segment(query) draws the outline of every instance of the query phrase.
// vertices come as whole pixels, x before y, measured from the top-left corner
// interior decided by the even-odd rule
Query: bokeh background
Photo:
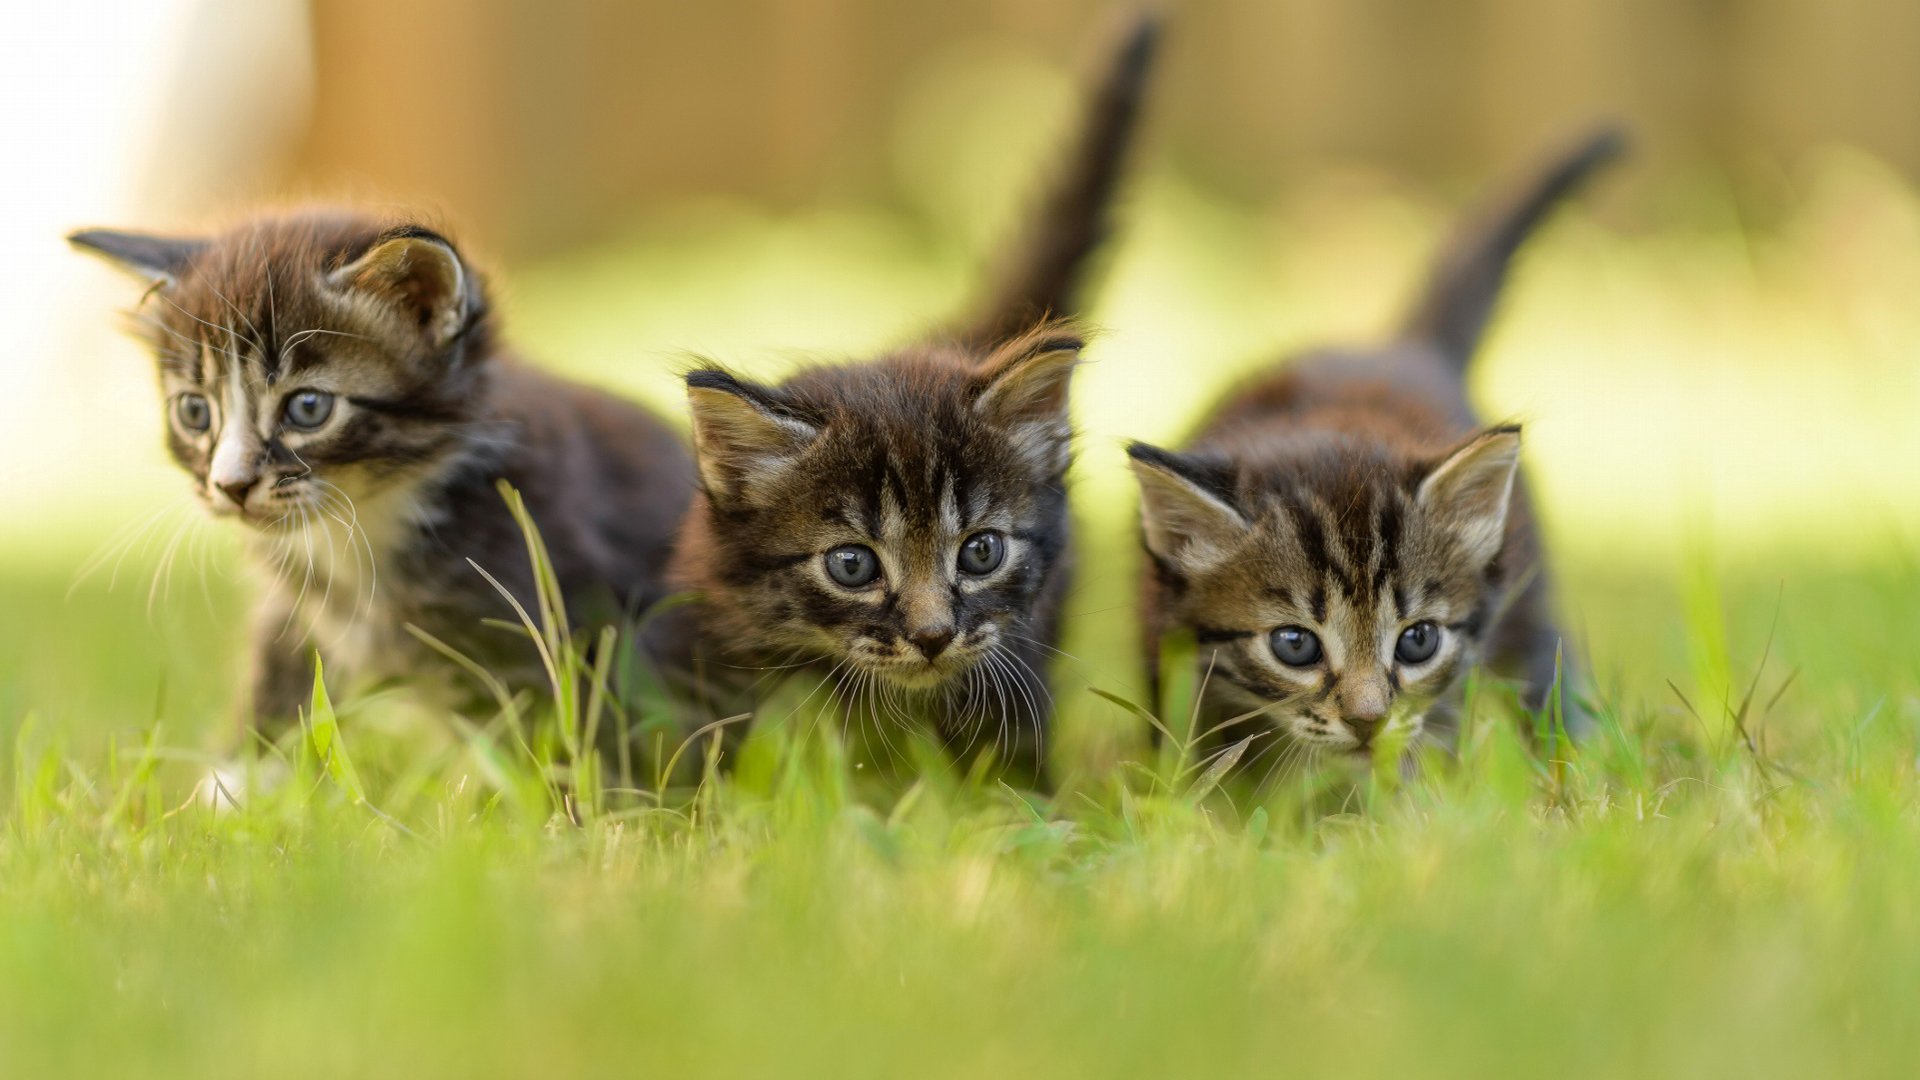
[[[72,0],[12,10],[0,62],[0,323],[9,331],[0,387],[0,708],[103,734],[161,718],[185,739],[225,702],[244,586],[229,538],[178,517],[187,486],[165,459],[150,364],[118,325],[137,288],[62,243],[78,225],[211,228],[266,204],[346,199],[411,210],[449,229],[494,278],[511,339],[540,362],[679,411],[678,370],[696,353],[772,376],[801,359],[857,356],[909,337],[964,304],[1073,122],[1078,89],[1129,11],[1094,0],[718,0],[707,4],[451,0]],[[1545,231],[1521,264],[1473,389],[1488,416],[1520,418],[1572,617],[1597,668],[1655,688],[1681,654],[1681,613],[1703,604],[1779,605],[1785,652],[1872,680],[1906,670],[1920,520],[1920,202],[1920,7],[1867,0],[1476,0],[1202,0],[1165,4],[1171,32],[1095,321],[1105,329],[1076,393],[1084,441],[1077,483],[1090,553],[1074,609],[1072,680],[1130,686],[1131,490],[1118,446],[1123,438],[1176,439],[1231,376],[1314,340],[1363,340],[1387,328],[1452,216],[1559,140],[1603,117],[1630,123],[1638,152]],[[1697,653],[1691,675],[1725,684],[1724,658]],[[115,547],[115,529],[164,522]]]

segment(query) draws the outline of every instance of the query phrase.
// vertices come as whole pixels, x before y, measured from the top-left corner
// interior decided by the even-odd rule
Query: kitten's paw
[[[219,813],[234,812],[245,806],[249,799],[267,795],[285,783],[290,774],[286,764],[276,759],[260,760],[228,760],[210,767],[196,787],[197,801]]]

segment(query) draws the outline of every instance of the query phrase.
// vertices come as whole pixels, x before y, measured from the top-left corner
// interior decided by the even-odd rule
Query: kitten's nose
[[[1366,747],[1381,727],[1384,714],[1372,716],[1344,716],[1343,721],[1353,734],[1362,747]]]
[[[1382,726],[1388,714],[1390,706],[1389,688],[1384,679],[1372,679],[1356,676],[1340,689],[1339,699],[1341,718],[1362,746],[1366,746]]]
[[[258,476],[241,480],[226,482],[220,482],[215,485],[231,500],[236,507],[244,507],[249,493],[258,481]]]
[[[908,635],[909,640],[913,642],[928,660],[936,659],[947,647],[955,637],[955,630],[948,625],[911,631]]]

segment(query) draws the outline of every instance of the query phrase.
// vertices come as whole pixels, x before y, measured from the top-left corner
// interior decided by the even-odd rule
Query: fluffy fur
[[[296,716],[310,694],[315,649],[333,674],[367,679],[433,672],[442,684],[472,690],[445,660],[404,628],[415,624],[518,687],[542,681],[538,659],[524,638],[482,624],[512,612],[468,560],[484,567],[531,609],[535,592],[527,551],[495,485],[503,479],[522,492],[547,545],[572,618],[587,626],[625,618],[660,599],[672,533],[694,489],[690,453],[660,419],[603,393],[540,373],[513,360],[499,345],[482,281],[446,238],[424,227],[345,213],[309,211],[255,220],[213,237],[167,238],[105,230],[78,231],[70,241],[152,282],[135,315],[157,358],[169,448],[207,510],[247,526],[253,559],[267,577],[254,632],[255,669],[243,714],[246,723],[271,738]]]
[[[1253,737],[1245,762],[1267,767],[1316,753],[1365,756],[1382,731],[1446,740],[1453,723],[1452,694],[1464,670],[1480,661],[1517,682],[1526,705],[1538,707],[1553,678],[1558,640],[1540,545],[1517,473],[1521,431],[1511,426],[1481,428],[1461,385],[1514,252],[1547,211],[1622,147],[1617,133],[1586,139],[1465,229],[1444,249],[1399,340],[1378,350],[1317,350],[1233,392],[1179,453],[1135,443],[1129,451],[1142,491],[1143,542],[1150,557],[1143,604],[1150,665],[1157,662],[1161,637],[1175,627],[1195,634],[1206,688],[1201,727],[1214,750]]]
[[[719,714],[748,706],[743,683],[765,683],[766,670],[810,667],[827,674],[859,718],[884,726],[910,720],[926,724],[961,757],[989,749],[1021,779],[1040,777],[1050,704],[1045,676],[1068,580],[1070,546],[1065,481],[1070,458],[1069,385],[1084,342],[1074,326],[1052,318],[1076,311],[1089,257],[1108,232],[1109,207],[1138,107],[1157,26],[1144,19],[1124,42],[1093,99],[1079,144],[982,311],[947,335],[867,361],[806,370],[775,386],[754,383],[717,368],[691,373],[688,388],[702,488],[680,537],[672,579],[702,596],[690,681]]]

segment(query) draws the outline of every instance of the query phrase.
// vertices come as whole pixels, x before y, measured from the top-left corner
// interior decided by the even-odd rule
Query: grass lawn
[[[1284,795],[1263,808],[1129,772],[1087,776],[1051,807],[935,777],[877,787],[833,757],[830,744],[766,738],[743,773],[666,810],[627,808],[572,824],[553,812],[524,760],[489,766],[477,745],[378,701],[341,721],[356,773],[340,779],[314,766],[240,813],[215,813],[185,796],[198,766],[163,749],[199,746],[191,717],[216,714],[226,692],[224,590],[149,617],[144,588],[65,592],[60,581],[0,578],[0,602],[9,612],[59,611],[59,619],[9,618],[2,632],[12,764],[0,858],[0,1071],[7,1075],[525,1075],[607,1071],[715,1075],[1463,1074],[1905,1075],[1920,1043],[1911,1022],[1920,976],[1920,823],[1915,816],[1917,689],[1912,656],[1871,637],[1912,628],[1920,581],[1855,575],[1792,584],[1728,575],[1727,587],[1605,583],[1572,599],[1633,644],[1624,658],[1595,657],[1615,713],[1607,733],[1557,768],[1545,766],[1490,714],[1459,765],[1405,784],[1387,776],[1315,809]],[[1734,675],[1733,708],[1759,686],[1744,722],[1758,754],[1698,688],[1720,662]],[[1127,726],[1085,692],[1065,703],[1083,748]],[[1607,675],[1612,659],[1632,660],[1631,677]]]
[[[391,694],[340,694],[315,730],[344,747],[352,772],[296,754],[294,775],[238,812],[216,813],[191,796],[238,677],[243,592],[228,546],[184,544],[157,589],[158,541],[74,584],[116,511],[0,524],[0,1076],[1094,1076],[1911,1076],[1920,1057],[1920,581],[1911,511],[1920,482],[1911,412],[1920,329],[1906,284],[1920,279],[1920,248],[1896,254],[1836,213],[1775,244],[1717,233],[1616,239],[1571,223],[1531,262],[1481,379],[1489,406],[1523,416],[1570,617],[1608,722],[1579,752],[1537,755],[1494,708],[1478,712],[1459,764],[1260,805],[1147,755],[1137,722],[1092,689],[1139,700],[1130,625],[1130,493],[1114,444],[1124,435],[1171,439],[1228,371],[1179,356],[1250,362],[1275,343],[1379,324],[1404,278],[1444,217],[1394,206],[1245,221],[1162,188],[1113,284],[1116,331],[1082,386],[1085,571],[1057,684],[1062,794],[1049,805],[932,774],[880,782],[794,722],[757,736],[740,771],[654,806],[619,800],[558,813],[534,761]],[[730,352],[755,340],[831,352],[898,335],[900,314],[938,304],[960,260],[894,276],[912,232],[823,221],[719,227],[678,249],[672,236],[512,276],[516,335],[567,366],[671,405],[672,365],[619,367],[638,341]],[[144,399],[99,430],[125,466],[65,486],[145,510],[178,496]],[[1880,208],[1920,220],[1905,192],[1815,205]],[[843,325],[810,288],[844,288]],[[814,272],[819,252],[855,252],[854,265]]]

